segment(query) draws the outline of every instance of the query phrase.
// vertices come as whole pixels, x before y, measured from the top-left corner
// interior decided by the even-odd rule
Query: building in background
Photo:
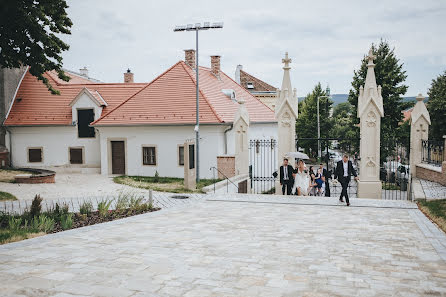
[[[241,85],[245,89],[267,106],[274,111],[276,99],[276,94],[277,88],[259,79],[244,71],[242,65],[237,65],[235,76],[235,81]]]

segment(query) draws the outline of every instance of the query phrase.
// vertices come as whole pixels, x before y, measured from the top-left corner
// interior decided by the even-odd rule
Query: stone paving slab
[[[437,233],[430,222],[422,219],[418,210],[408,207],[342,207],[313,203],[300,204],[298,200],[285,204],[271,201],[267,203],[211,201],[203,201],[106,223],[0,246],[0,296],[7,296],[336,296],[446,296],[446,262],[432,243],[433,238],[443,246],[445,242]],[[366,204],[367,200],[357,199],[353,202]],[[294,199],[286,197],[276,197],[273,199]]]

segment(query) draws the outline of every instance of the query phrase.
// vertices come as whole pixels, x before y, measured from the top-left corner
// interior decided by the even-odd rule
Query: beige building
[[[277,88],[272,86],[269,84],[251,75],[244,71],[242,65],[238,65],[236,69],[235,76],[235,80],[239,84],[271,109],[274,111],[276,103],[277,96],[276,92]]]

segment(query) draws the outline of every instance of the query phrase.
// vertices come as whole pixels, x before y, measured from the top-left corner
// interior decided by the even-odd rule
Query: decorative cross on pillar
[[[420,124],[416,131],[419,132],[426,132],[427,131],[426,128],[424,128],[423,124]]]
[[[240,125],[239,129],[237,131],[238,135],[239,133],[240,145],[240,150],[243,151],[244,149],[244,140],[246,137],[246,127],[242,125]]]
[[[285,53],[285,57],[286,58],[282,59],[282,63],[284,63],[285,64],[283,68],[284,69],[290,69],[289,63],[293,62],[292,61],[291,58],[288,58],[288,52]]]
[[[376,59],[376,55],[373,55],[372,49],[370,49],[367,57],[368,58],[368,62],[369,66],[371,64],[373,64],[373,60]]]

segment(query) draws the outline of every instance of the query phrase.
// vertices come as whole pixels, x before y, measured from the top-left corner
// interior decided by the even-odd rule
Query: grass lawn
[[[26,230],[5,230],[0,229],[0,244],[4,244],[23,240],[41,236],[45,235],[47,233],[41,232],[30,232]]]
[[[122,184],[138,188],[147,189],[151,189],[155,191],[177,193],[203,193],[202,188],[206,186],[210,185],[221,180],[217,179],[201,179],[197,185],[197,189],[193,191],[185,189],[183,182],[183,178],[159,177],[133,176],[118,176],[113,179],[115,183]]]
[[[0,191],[0,201],[11,200],[17,200],[17,198],[13,195],[7,192],[4,192]]]
[[[0,182],[12,183],[14,180],[15,175],[22,174],[29,174],[29,172],[15,170],[5,169],[0,169]]]
[[[421,211],[426,215],[433,221],[445,232],[446,232],[446,199],[440,199],[438,200],[420,201],[419,200],[418,205]]]

